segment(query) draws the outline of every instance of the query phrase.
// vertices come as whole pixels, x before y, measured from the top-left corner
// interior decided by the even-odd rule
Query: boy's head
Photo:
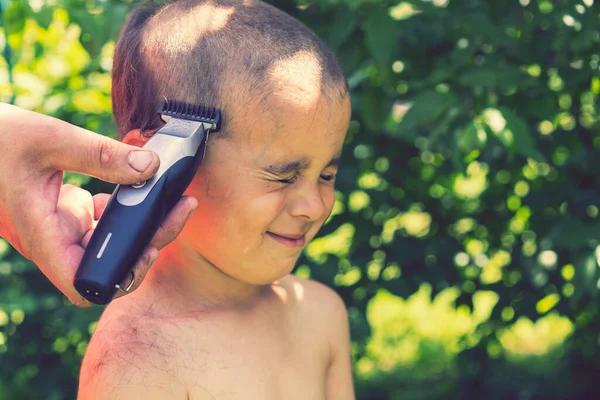
[[[350,112],[348,91],[345,79],[333,55],[319,39],[298,21],[269,5],[253,0],[179,0],[162,6],[144,7],[134,11],[125,24],[116,47],[113,70],[113,108],[120,138],[144,141],[139,132],[153,132],[163,125],[155,111],[165,98],[194,104],[217,107],[223,111],[222,133],[210,137],[205,159],[188,192],[199,199],[199,207],[180,237],[193,251],[236,279],[247,283],[262,284],[278,279],[291,271],[303,246],[315,235],[330,213],[335,199],[333,180],[348,125]]]
[[[132,129],[154,130],[162,126],[156,112],[165,98],[220,108],[226,113],[229,121],[272,92],[284,89],[276,86],[281,83],[269,72],[278,63],[303,55],[314,60],[314,65],[309,65],[311,82],[330,100],[338,100],[347,95],[346,81],[332,53],[309,29],[287,14],[267,4],[254,0],[178,0],[161,5],[143,6],[133,11],[122,30],[116,48],[113,72],[113,109],[120,138]],[[302,69],[302,59],[295,66]],[[224,129],[228,130],[226,120]]]

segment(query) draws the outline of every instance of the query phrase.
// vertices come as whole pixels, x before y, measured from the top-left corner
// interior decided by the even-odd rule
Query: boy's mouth
[[[275,240],[284,245],[288,247],[297,248],[304,246],[305,242],[305,234],[276,234],[272,232],[267,231],[266,234]]]

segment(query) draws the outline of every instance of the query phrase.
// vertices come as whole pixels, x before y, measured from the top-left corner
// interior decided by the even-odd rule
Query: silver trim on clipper
[[[157,182],[171,166],[184,157],[194,157],[203,140],[206,133],[205,124],[201,122],[185,120],[176,118],[170,118],[166,125],[152,136],[143,148],[147,150],[151,150],[157,153],[160,159],[160,165],[158,170],[154,176],[147,181],[142,187],[129,185],[120,185],[116,200],[121,204],[125,206],[134,206],[143,202]]]
[[[102,256],[112,236],[112,232],[109,232],[104,241],[97,255],[97,259],[100,259]]]

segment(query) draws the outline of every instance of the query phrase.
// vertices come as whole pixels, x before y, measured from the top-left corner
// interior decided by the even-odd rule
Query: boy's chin
[[[265,268],[265,266],[244,268],[238,271],[239,276],[234,278],[245,283],[258,286],[263,285],[267,285],[277,281],[291,274],[297,262],[297,258],[294,262],[290,262],[283,265],[274,266],[270,268]]]

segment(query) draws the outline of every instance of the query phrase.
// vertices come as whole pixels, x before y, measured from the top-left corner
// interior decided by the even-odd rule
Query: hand
[[[4,238],[23,256],[33,261],[55,286],[74,304],[81,307],[92,305],[73,288],[74,277],[92,232],[110,196],[106,194],[92,195],[83,189],[70,185],[63,185],[63,171],[67,170],[92,176],[112,183],[129,184],[149,179],[155,174],[159,166],[158,156],[154,153],[131,146],[72,125],[60,120],[0,103],[0,237]],[[161,249],[174,240],[197,205],[197,200],[185,195],[177,204],[165,220],[134,269],[136,281],[132,291],[138,287]]]

